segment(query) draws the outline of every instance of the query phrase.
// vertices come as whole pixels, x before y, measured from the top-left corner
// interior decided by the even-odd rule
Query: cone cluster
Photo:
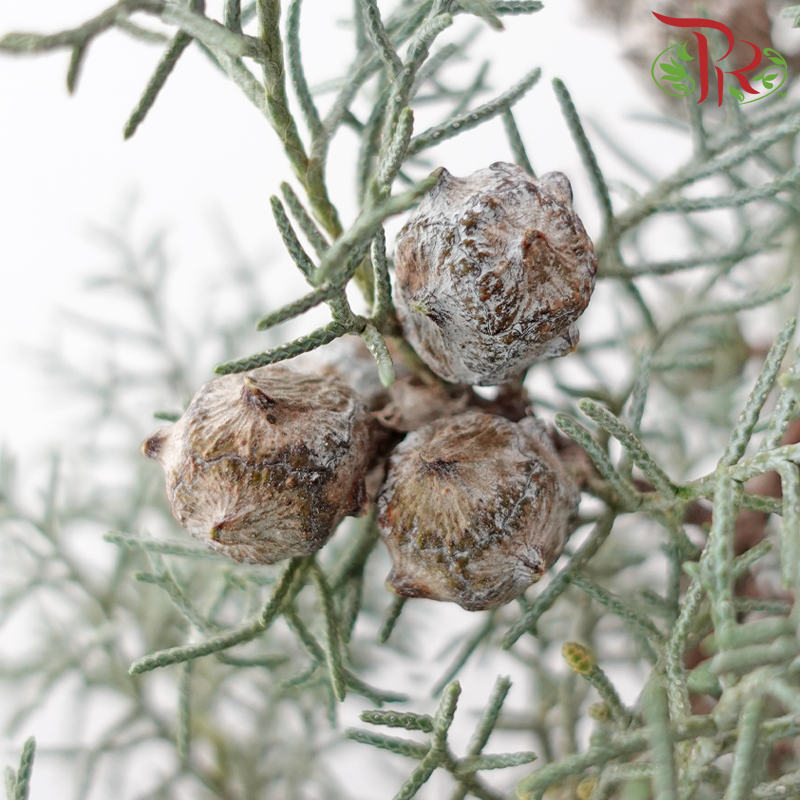
[[[495,607],[521,595],[560,556],[578,510],[581,489],[559,457],[551,432],[527,409],[485,401],[469,386],[494,384],[519,376],[532,363],[574,350],[578,337],[575,322],[590,300],[596,267],[592,245],[572,208],[570,182],[557,172],[535,180],[513,165],[498,163],[463,180],[445,172],[398,237],[396,252],[397,307],[404,334],[427,366],[445,381],[435,386],[398,363],[398,381],[387,390],[368,378],[366,348],[340,342],[328,347],[326,364],[301,363],[306,372],[281,364],[216,378],[201,388],[179,421],[155,433],[143,445],[144,454],[162,463],[174,516],[194,536],[238,561],[266,564],[319,551],[345,516],[362,514],[373,500],[377,505],[377,524],[394,563],[386,584],[399,595],[455,602],[470,611]]]

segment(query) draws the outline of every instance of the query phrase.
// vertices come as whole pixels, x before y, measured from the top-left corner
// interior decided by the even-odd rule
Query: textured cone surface
[[[579,489],[564,470],[541,423],[529,417],[515,423],[499,416],[469,412],[422,427],[409,435],[395,449],[389,461],[387,478],[378,500],[378,525],[394,561],[388,583],[398,595],[456,602],[469,611],[496,607],[522,594],[561,554],[579,503]]]
[[[364,481],[370,456],[370,417],[361,399],[341,380],[303,374],[281,364],[246,372],[218,377],[202,387],[179,422],[154,434],[142,447],[146,455],[159,461],[165,469],[168,494],[175,517],[195,537],[239,561],[264,564],[314,552],[322,546],[344,516],[362,513],[366,499]]]
[[[451,382],[490,385],[506,381],[535,362],[572,352],[578,343],[577,319],[586,307],[593,291],[597,264],[593,246],[572,206],[570,181],[560,173],[548,173],[537,181],[515,165],[499,162],[462,180],[442,170],[439,180],[397,237],[395,260],[397,279],[396,302],[404,333],[424,361],[439,376]]]

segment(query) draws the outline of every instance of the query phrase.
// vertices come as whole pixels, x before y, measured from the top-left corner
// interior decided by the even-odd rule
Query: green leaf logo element
[[[745,97],[744,92],[740,89],[730,86],[729,89],[730,93],[740,102],[744,101]]]
[[[782,71],[775,73],[768,70],[759,77],[763,85],[763,91],[757,95],[745,100],[743,104],[753,103],[766,98],[775,94],[779,91],[788,79],[788,73],[782,69]]]
[[[659,61],[673,50],[677,50],[680,45],[676,43],[668,47],[654,59],[651,65],[651,76],[658,87],[667,94],[674,97],[685,97],[692,93],[695,87],[695,81],[687,72],[684,63],[675,60],[675,58],[670,58],[670,62]]]
[[[786,66],[786,60],[782,55],[772,48],[765,48],[763,52],[767,55],[772,62],[773,63],[780,66]]]
[[[683,41],[678,49],[677,54],[682,60],[687,61],[693,60],[693,57],[688,53],[687,48],[687,42]]]

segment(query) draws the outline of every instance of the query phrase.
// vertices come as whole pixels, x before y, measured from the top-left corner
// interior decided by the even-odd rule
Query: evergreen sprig
[[[456,784],[451,798],[463,798],[470,794],[480,798],[497,798],[501,796],[484,785],[477,775],[478,771],[499,769],[526,764],[536,759],[536,754],[527,752],[483,756],[482,752],[497,722],[501,709],[511,684],[508,678],[498,678],[491,697],[481,716],[469,745],[467,755],[459,759],[452,754],[447,739],[448,731],[452,725],[461,688],[457,681],[448,684],[443,691],[437,711],[433,717],[413,713],[377,712],[366,712],[361,715],[362,720],[371,724],[422,732],[429,735],[429,745],[357,729],[347,729],[345,734],[349,739],[418,760],[419,764],[395,795],[395,800],[411,800],[439,767],[450,773]]]
[[[483,753],[493,730],[523,731],[537,739],[541,762],[518,783],[518,797],[544,798],[548,791],[595,800],[628,791],[662,800],[784,798],[800,788],[796,754],[784,758],[778,778],[765,765],[800,729],[800,634],[793,599],[800,588],[800,451],[794,433],[800,410],[794,318],[783,323],[737,419],[737,397],[756,354],[742,335],[746,311],[786,317],[796,299],[798,167],[795,161],[800,105],[785,98],[718,118],[695,104],[683,129],[693,140],[692,155],[669,175],[636,160],[612,137],[583,122],[579,104],[558,79],[552,86],[594,191],[603,226],[597,245],[600,278],[620,311],[606,340],[584,341],[567,368],[557,361],[539,366],[526,388],[536,413],[554,411],[565,459],[591,500],[575,523],[575,538],[547,580],[510,606],[485,612],[456,640],[433,694],[441,698],[436,712],[363,710],[362,722],[411,732],[415,739],[350,728],[347,739],[417,761],[395,797],[412,798],[438,769],[451,775],[454,799],[505,797],[487,783],[483,773],[533,762],[531,752]],[[176,763],[151,796],[169,796],[182,781],[214,797],[271,796],[279,783],[297,789],[297,775],[323,769],[338,702],[399,703],[410,698],[366,682],[378,660],[409,658],[408,632],[420,635],[412,599],[385,600],[372,558],[380,542],[373,507],[362,525],[344,528],[318,557],[293,560],[283,568],[247,568],[148,529],[168,530],[169,510],[141,468],[120,493],[98,481],[90,492],[64,486],[55,466],[36,511],[22,503],[9,458],[0,458],[0,524],[8,534],[10,575],[0,592],[0,625],[24,607],[40,609],[43,621],[25,659],[0,661],[0,680],[15,688],[7,729],[14,736],[68,679],[78,674],[92,699],[110,693],[128,709],[108,731],[68,754],[80,767],[77,784],[88,792],[104,759],[123,759],[140,743],[173,746]],[[305,76],[300,0],[289,0],[282,23],[278,0],[226,1],[218,21],[198,2],[121,0],[81,26],[53,34],[9,34],[0,39],[0,51],[18,54],[68,50],[67,87],[73,93],[94,41],[112,28],[164,49],[161,60],[124,129],[129,137],[144,123],[183,52],[196,44],[264,116],[283,148],[297,191],[284,180],[270,205],[288,257],[311,290],[279,310],[259,308],[254,268],[239,289],[241,319],[259,319],[260,345],[238,324],[225,328],[214,315],[189,345],[170,327],[160,244],[138,251],[124,235],[109,237],[121,264],[94,285],[122,289],[141,306],[144,327],[127,330],[98,321],[86,327],[104,342],[135,342],[155,369],[121,370],[115,353],[88,374],[67,376],[100,402],[92,425],[139,432],[127,392],[158,385],[153,407],[181,408],[197,386],[197,354],[216,348],[220,373],[244,371],[294,357],[348,334],[362,337],[386,388],[396,378],[392,353],[402,353],[422,384],[433,380],[399,336],[384,223],[409,209],[437,182],[420,156],[485,122],[501,116],[511,158],[531,174],[525,116],[513,109],[541,77],[539,67],[483,104],[489,63],[472,64],[464,82],[453,83],[451,64],[471,57],[472,36],[439,44],[456,15],[469,14],[498,31],[505,16],[536,13],[543,5],[532,0],[409,0],[388,13],[379,0],[360,0],[352,6],[355,50],[348,70],[335,80],[328,110]],[[472,667],[479,651],[495,658],[503,647],[531,679],[533,699],[505,703],[511,681],[499,678],[462,758],[453,755],[450,740],[460,689],[454,678]],[[341,220],[327,172],[331,144],[344,128],[361,140],[353,177],[359,204],[351,219]],[[87,522],[110,532],[114,564],[104,571],[80,563],[69,536]],[[273,328],[323,303],[330,307],[332,322],[288,343],[275,338]],[[7,794],[17,800],[28,797],[34,746],[28,739],[18,769],[6,771]],[[684,232],[684,255],[665,258],[652,231],[663,221]],[[633,700],[614,683],[614,658],[646,677]],[[613,155],[647,183],[640,193],[612,179]],[[153,702],[154,679],[174,688],[172,718]],[[370,317],[355,313],[346,292],[351,283],[361,290]],[[138,25],[142,13],[173,27],[169,37]],[[735,234],[718,235],[708,210],[733,221]],[[415,130],[422,106],[436,109],[429,128]],[[243,721],[234,738],[226,734],[223,713]],[[586,747],[577,733],[588,718],[593,729]],[[328,776],[309,775],[320,795]],[[594,136],[602,137],[611,154],[596,150]],[[64,364],[53,359],[53,375],[66,375]],[[40,748],[38,759],[67,754]]]

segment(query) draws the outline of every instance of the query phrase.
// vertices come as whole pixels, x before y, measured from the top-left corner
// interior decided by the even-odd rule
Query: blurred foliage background
[[[286,164],[270,186],[278,226],[288,247],[269,272],[232,251],[212,281],[190,287],[199,300],[187,317],[161,232],[140,233],[133,204],[99,237],[108,264],[91,282],[90,291],[126,310],[118,322],[78,315],[70,321],[92,345],[92,363],[73,363],[57,348],[42,357],[54,403],[71,392],[89,401],[73,447],[53,460],[37,498],[16,479],[13,454],[4,454],[0,474],[2,660],[0,682],[8,755],[8,796],[36,796],[40,779],[53,796],[296,798],[449,796],[567,798],[784,798],[800,792],[800,644],[794,598],[800,578],[800,509],[797,356],[793,353],[798,231],[796,139],[800,118],[792,58],[785,59],[787,95],[746,107],[666,101],[645,123],[692,145],[677,170],[639,161],[602,124],[586,125],[562,81],[535,89],[556,96],[596,200],[599,283],[575,355],[533,367],[516,391],[544,419],[558,426],[585,488],[580,520],[567,551],[547,578],[510,606],[479,614],[421,600],[398,602],[382,586],[389,564],[370,515],[346,522],[316,558],[270,567],[238,565],[204,551],[180,530],[167,507],[161,471],[138,451],[154,420],[178,415],[218,361],[244,368],[287,354],[281,348],[319,325],[339,335],[364,333],[367,321],[393,346],[402,344],[387,295],[371,292],[385,274],[380,244],[384,221],[410,206],[446,149],[426,150],[491,119],[502,120],[502,156],[536,169],[513,105],[539,78],[533,71],[515,88],[487,89],[484,65],[469,60],[475,33],[435,46],[451,15],[472,15],[477,26],[517,25],[516,14],[537,12],[538,2],[413,0],[388,8],[362,0],[352,10],[353,66],[313,92],[305,83],[298,54],[300,2],[289,3],[278,26],[278,4],[225,2],[214,26],[200,5],[143,1],[119,3],[87,25],[54,37],[8,34],[0,50],[21,52],[66,48],[71,52],[70,85],[106,22],[163,49],[162,59],[127,129],[142,121],[178,57],[193,40],[267,113],[294,170],[295,195],[280,190]],[[278,308],[271,290],[276,278],[308,265],[340,292],[333,307],[256,334],[255,321]],[[349,173],[361,205],[339,221],[325,177],[325,138],[344,132],[359,141]],[[638,4],[603,4],[601,11],[648,52],[645,71],[668,43],[636,36]],[[781,11],[764,5],[764,14],[726,19],[738,38],[766,43],[747,28]],[[684,17],[695,4],[675,3],[672,12]],[[595,140],[612,155],[597,161]]]

